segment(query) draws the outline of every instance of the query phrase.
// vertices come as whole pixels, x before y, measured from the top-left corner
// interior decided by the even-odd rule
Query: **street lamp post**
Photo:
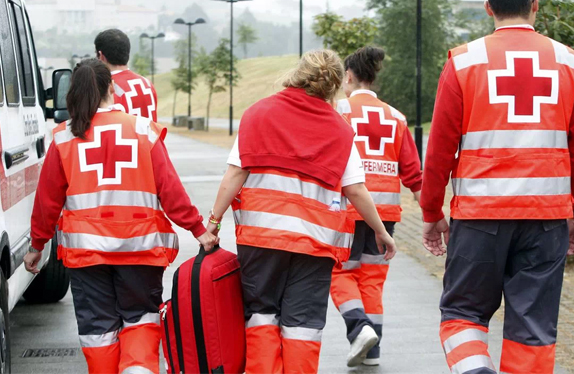
[[[192,75],[191,69],[192,63],[192,26],[198,24],[204,24],[207,22],[203,18],[199,18],[194,22],[185,22],[181,17],[175,20],[174,24],[183,25],[188,25],[188,117],[191,117],[191,109]]]
[[[252,1],[250,0],[213,0],[216,1],[222,1],[230,3],[231,14],[230,17],[230,76],[229,81],[230,87],[230,105],[229,109],[230,115],[229,122],[229,135],[232,136],[233,134],[233,64],[234,66],[233,59],[233,17],[233,4],[237,2],[244,1]]]
[[[299,54],[301,58],[303,54],[303,0],[300,0],[300,15],[299,13],[300,19],[300,30],[299,50]]]
[[[162,38],[166,37],[164,33],[158,33],[158,34],[154,36],[150,36],[146,33],[142,33],[139,38],[144,38],[151,39],[151,43],[152,51],[151,56],[152,54],[151,62],[151,66],[152,84],[154,84],[155,67],[154,64],[154,56],[155,52],[154,47],[155,39]]]
[[[417,16],[416,49],[416,106],[417,114],[415,132],[415,140],[422,166],[423,156],[423,139],[422,116],[422,0],[417,0]]]

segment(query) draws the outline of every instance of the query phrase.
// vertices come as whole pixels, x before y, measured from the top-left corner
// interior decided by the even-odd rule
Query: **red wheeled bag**
[[[216,246],[213,252],[207,253],[202,248],[197,256],[185,262],[176,272],[173,280],[172,299],[163,304],[161,317],[163,350],[167,365],[167,374],[228,374],[243,373],[245,366],[245,325],[239,265],[236,255]]]

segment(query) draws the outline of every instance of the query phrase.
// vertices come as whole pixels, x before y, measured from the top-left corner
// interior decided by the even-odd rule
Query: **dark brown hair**
[[[382,68],[382,63],[385,57],[385,53],[383,49],[376,47],[367,46],[359,49],[354,53],[350,55],[345,59],[344,64],[345,71],[351,70],[357,79],[361,82],[371,84],[376,80],[377,75]]]
[[[528,18],[532,10],[533,0],[489,0],[490,6],[496,17],[502,20],[508,18],[517,17]]]
[[[91,120],[96,113],[101,102],[107,98],[109,87],[112,81],[111,74],[109,70],[104,63],[94,58],[84,60],[76,65],[72,75],[70,88],[66,98],[67,106],[71,120],[71,131],[74,136],[84,139],[86,131],[90,128]]]

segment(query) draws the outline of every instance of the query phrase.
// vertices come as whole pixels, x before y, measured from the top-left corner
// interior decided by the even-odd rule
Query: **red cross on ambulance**
[[[119,124],[111,124],[113,125],[99,126],[94,127],[94,142],[78,144],[80,169],[81,172],[86,172],[97,171],[98,186],[107,185],[122,185],[122,170],[128,168],[134,169],[138,167],[138,139],[122,139],[122,126]]]
[[[541,123],[541,110],[542,104],[558,104],[559,86],[559,72],[555,70],[543,70],[540,66],[539,51],[508,51],[506,55],[506,69],[488,71],[489,94],[490,104],[508,104],[508,123]]]
[[[150,87],[145,85],[142,79],[132,79],[127,82],[131,90],[125,93],[126,102],[128,106],[128,113],[147,118],[152,118],[151,115],[156,109],[155,99],[152,91]],[[134,98],[136,99],[134,106]]]
[[[385,118],[384,108],[380,107],[362,106],[363,118],[352,118],[352,126],[355,133],[355,142],[363,141],[365,144],[365,153],[368,155],[377,155],[381,156],[385,154],[385,145],[388,143],[394,143],[397,125],[397,120],[390,120]]]

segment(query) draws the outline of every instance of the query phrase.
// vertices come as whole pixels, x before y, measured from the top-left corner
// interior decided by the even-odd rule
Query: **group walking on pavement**
[[[160,314],[163,270],[177,257],[179,243],[171,222],[193,233],[207,254],[218,247],[222,218],[231,207],[233,211],[245,317],[245,373],[317,373],[330,294],[343,318],[349,342],[348,367],[385,364],[380,347],[384,324],[383,291],[391,261],[397,250],[392,234],[401,217],[400,184],[411,190],[423,213],[423,246],[435,256],[447,255],[441,309],[440,336],[449,369],[456,374],[497,373],[488,352],[489,322],[505,297],[504,337],[500,373],[553,373],[560,297],[566,256],[574,253],[572,166],[574,159],[574,50],[534,31],[539,0],[486,0],[484,9],[495,20],[495,33],[451,50],[440,79],[424,171],[404,114],[376,97],[373,87],[386,55],[381,48],[366,46],[342,60],[333,50],[308,51],[283,81],[283,91],[255,103],[245,113],[207,224],[184,190],[164,145],[166,129],[157,123],[157,95],[151,82],[127,69],[130,51],[129,38],[118,29],[102,31],[95,40],[97,58],[84,60],[75,66],[66,102],[71,120],[58,124],[41,173],[32,219],[32,248],[25,258],[26,270],[37,274],[42,251],[57,230],[58,256],[70,272],[80,342],[90,373],[159,374]],[[449,223],[442,212],[446,187],[451,179],[454,192]],[[336,101],[342,87],[347,98]],[[212,373],[226,372],[223,366]]]

